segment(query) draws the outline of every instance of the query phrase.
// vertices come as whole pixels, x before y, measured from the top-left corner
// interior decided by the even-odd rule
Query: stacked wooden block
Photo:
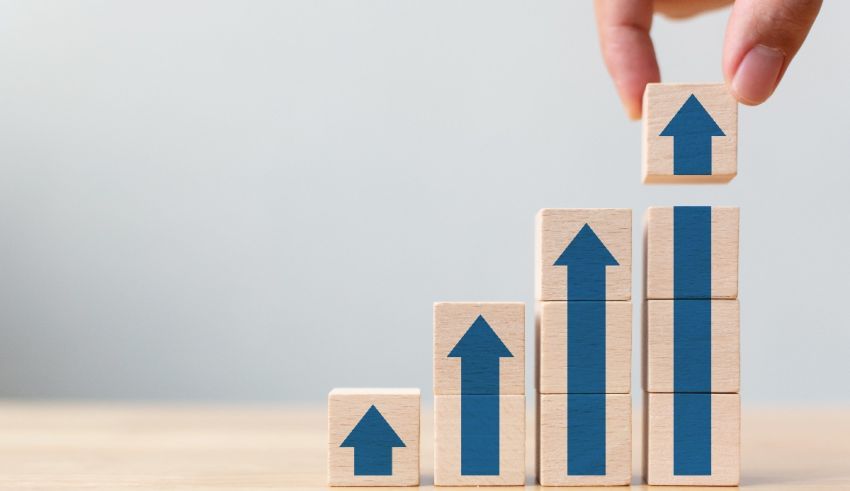
[[[737,485],[739,481],[740,387],[738,275],[738,246],[739,212],[737,208],[701,206],[650,207],[646,215],[644,333],[645,444],[644,473],[648,484],[673,485]],[[648,84],[644,96],[644,182],[689,183],[730,181],[737,173],[737,103],[724,84]]]
[[[631,477],[631,252],[631,209],[543,209],[537,216],[536,271],[537,431],[537,473],[539,484],[549,486],[629,484]]]
[[[434,304],[434,384],[435,406],[435,463],[434,484],[439,485],[524,485],[525,479],[525,305],[521,303],[447,303]]]

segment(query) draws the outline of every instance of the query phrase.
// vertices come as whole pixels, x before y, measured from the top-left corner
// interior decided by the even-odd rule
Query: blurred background
[[[430,398],[432,359],[431,305],[434,300],[520,300],[528,303],[528,354],[533,352],[533,216],[540,207],[628,207],[634,209],[634,299],[641,299],[642,213],[649,205],[706,204],[741,206],[742,391],[744,404],[850,402],[848,278],[850,147],[850,65],[848,61],[850,2],[827,2],[808,40],[773,98],[761,108],[740,108],[739,176],[729,185],[652,187],[640,184],[641,124],[626,120],[599,55],[591,2],[473,0],[381,1],[2,1],[0,4],[0,398],[321,402],[334,386],[419,386]],[[720,57],[727,10],[682,23],[657,18],[653,32],[665,81],[721,82]],[[634,393],[639,394],[639,305],[635,302]],[[532,387],[531,354],[527,382]]]

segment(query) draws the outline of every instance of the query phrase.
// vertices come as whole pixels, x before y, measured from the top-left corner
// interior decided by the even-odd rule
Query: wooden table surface
[[[326,411],[325,407],[252,406],[69,404],[2,402],[0,406],[0,490],[36,489],[183,490],[270,489],[282,490],[326,487]],[[742,438],[743,486],[775,490],[796,489],[850,490],[850,408],[777,408],[744,409]],[[430,412],[425,410],[422,428],[422,486],[432,488],[433,445]],[[634,483],[639,483],[640,415],[635,415]],[[527,462],[529,487],[533,487],[533,444],[529,438]]]

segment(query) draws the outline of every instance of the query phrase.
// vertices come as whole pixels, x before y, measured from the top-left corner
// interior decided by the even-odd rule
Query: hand
[[[747,105],[757,105],[767,100],[774,91],[792,59],[803,43],[821,7],[822,0],[739,0],[734,3],[726,32],[722,67],[726,83],[737,100]],[[598,28],[603,56],[629,118],[638,119],[641,114],[642,96],[646,84],[661,81],[650,33],[654,11],[679,20],[733,3],[729,0],[601,0],[596,0],[595,5]]]

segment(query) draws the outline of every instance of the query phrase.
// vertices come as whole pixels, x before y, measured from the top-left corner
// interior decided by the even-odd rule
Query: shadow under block
[[[536,327],[537,374],[535,387],[543,394],[561,394],[572,392],[629,393],[631,388],[632,302],[617,301],[613,302],[539,302],[537,306]],[[595,328],[587,318],[592,319],[600,314],[604,317],[604,334],[597,339],[590,333],[574,333],[582,343],[601,344],[598,350],[580,345],[576,345],[582,357],[569,363],[570,318],[580,321],[582,328]],[[599,390],[568,389],[569,369],[578,370],[577,376],[582,376],[593,370],[601,371],[605,387]],[[595,354],[604,359],[604,365],[598,367],[592,366],[595,361],[594,357],[587,354]],[[569,314],[572,308],[574,317]]]
[[[434,484],[471,486],[486,485],[523,485],[525,481],[525,412],[526,404],[524,395],[466,395],[435,395],[435,463]]]
[[[643,179],[645,183],[719,183],[731,181],[737,174],[738,105],[724,84],[647,84],[643,99]]]
[[[544,486],[586,486],[625,485],[630,483],[632,458],[631,394],[539,394],[537,404],[538,417],[537,460],[538,482]],[[568,417],[569,400],[578,406]],[[586,411],[600,404],[604,404],[603,410]]]
[[[726,393],[738,393],[740,388],[740,309],[738,300],[651,300],[646,302],[645,323],[644,327],[646,347],[644,388],[650,392],[683,392],[683,386],[676,387],[674,374],[676,342],[684,343],[678,363],[686,364],[694,362],[696,357],[687,355],[690,349],[704,349],[710,353],[706,361],[710,364],[708,368],[708,387],[699,387],[699,392]],[[706,344],[705,348],[693,345],[699,342],[699,336],[679,336],[677,342],[674,330],[674,312],[677,306],[689,311],[688,303],[708,301],[710,312],[710,336],[703,340]]]
[[[645,223],[646,293],[648,299],[683,299],[694,298],[735,299],[738,295],[739,233],[739,208],[735,207],[651,207],[647,210]]]
[[[679,485],[734,486],[739,485],[740,465],[740,396],[736,394],[658,394],[648,393],[645,400],[646,440],[645,480],[651,485]]]
[[[467,383],[465,394],[505,394],[525,395],[525,304],[517,302],[503,303],[478,303],[440,302],[434,304],[434,393],[442,395],[461,395],[463,380]]]
[[[420,389],[332,389],[328,399],[328,484],[332,486],[415,486],[419,484],[420,464]]]
[[[543,209],[538,212],[536,220],[535,271],[536,299],[540,301],[567,300],[631,300],[632,240],[632,209],[612,209]],[[584,288],[577,288],[596,281],[596,275],[601,269],[605,295],[597,295],[591,287],[589,296]],[[575,291],[570,293],[568,283],[576,285]],[[569,276],[572,267],[574,276]]]

